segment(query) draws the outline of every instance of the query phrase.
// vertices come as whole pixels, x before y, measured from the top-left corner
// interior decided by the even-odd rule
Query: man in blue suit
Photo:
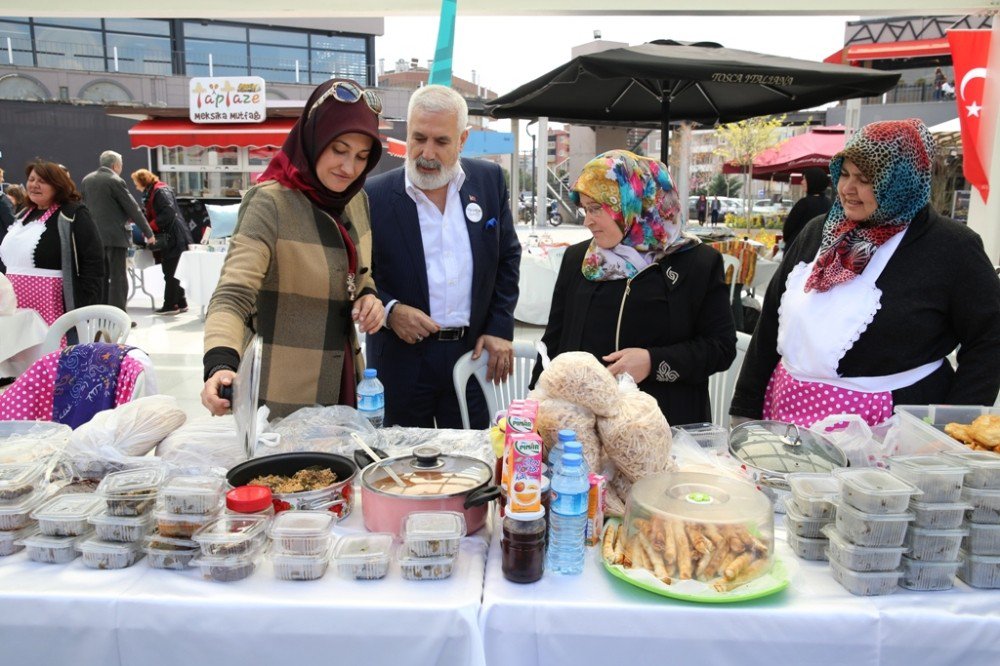
[[[451,373],[456,360],[471,349],[475,358],[488,351],[488,378],[498,382],[509,376],[513,361],[514,310],[518,295],[520,244],[514,230],[503,173],[496,164],[458,158],[468,134],[467,102],[452,89],[431,84],[415,91],[408,107],[407,156],[405,166],[368,180],[365,188],[370,199],[373,240],[373,272],[382,302],[386,304],[386,327],[367,338],[367,364],[377,369],[385,390],[385,425],[424,427],[461,428],[461,419]],[[466,394],[472,428],[486,428],[489,418],[481,391],[473,380]]]

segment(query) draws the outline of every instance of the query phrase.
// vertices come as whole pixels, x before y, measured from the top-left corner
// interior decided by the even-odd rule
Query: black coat
[[[148,198],[152,196],[152,219],[156,224],[160,233],[166,233],[170,235],[170,243],[164,248],[157,248],[162,259],[170,259],[179,257],[193,241],[187,223],[182,216],[173,190],[167,186],[156,189],[151,185],[143,191],[143,203],[148,213],[149,209]]]
[[[632,280],[622,314],[619,349],[635,347],[650,350],[651,374],[638,387],[655,397],[670,425],[712,421],[707,382],[710,375],[728,369],[735,357],[736,337],[721,255],[709,246],[701,244],[665,257],[657,264],[642,271]],[[589,240],[567,248],[556,282],[548,323],[542,339],[551,358],[565,351],[588,351],[599,359],[615,350],[615,334],[619,310],[626,287],[626,280],[590,281],[583,276],[581,268]],[[541,371],[541,363],[535,365],[535,380]]]

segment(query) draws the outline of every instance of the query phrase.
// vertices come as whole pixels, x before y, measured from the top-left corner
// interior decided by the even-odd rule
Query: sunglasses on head
[[[340,102],[352,104],[364,99],[369,109],[377,115],[381,114],[383,107],[379,96],[374,90],[367,90],[352,82],[346,81],[337,81],[324,93],[319,97],[309,110],[308,117],[330,97]]]

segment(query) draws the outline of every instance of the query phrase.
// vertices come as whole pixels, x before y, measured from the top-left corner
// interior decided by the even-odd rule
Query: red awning
[[[280,147],[297,119],[293,118],[272,118],[259,123],[205,124],[194,123],[187,119],[173,118],[156,118],[141,121],[132,127],[129,132],[132,147],[168,147],[215,146],[258,147],[273,146]]]
[[[811,167],[828,168],[830,160],[834,155],[843,149],[846,141],[845,126],[833,126],[817,127],[806,133],[792,137],[776,147],[764,151],[753,161],[753,174],[755,178],[764,179],[786,180],[791,173],[800,173],[803,169]],[[731,162],[723,165],[723,172],[728,174],[743,173],[743,168]]]
[[[950,48],[946,38],[935,39],[915,40],[881,43],[859,44],[847,46],[826,58],[823,62],[838,64],[846,64],[868,60],[897,59],[938,56],[950,56]]]

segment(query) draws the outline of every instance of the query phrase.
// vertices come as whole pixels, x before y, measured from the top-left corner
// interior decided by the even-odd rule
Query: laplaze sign
[[[249,75],[248,77],[197,77],[189,80],[189,117],[193,123],[227,123],[240,122],[259,123],[266,119],[265,79]]]

